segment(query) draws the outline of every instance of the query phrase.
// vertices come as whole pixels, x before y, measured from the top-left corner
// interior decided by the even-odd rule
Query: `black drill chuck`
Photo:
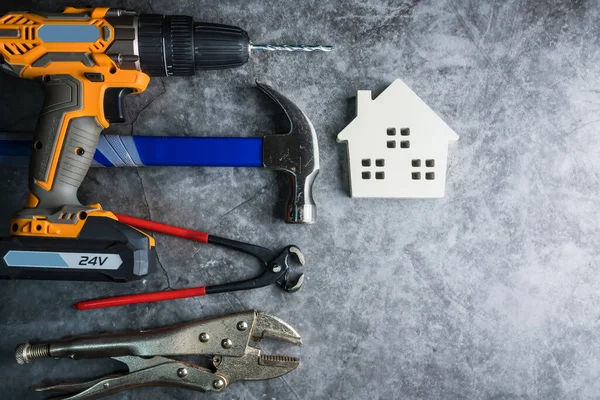
[[[204,70],[209,69],[218,69],[233,68],[241,66],[247,62],[249,57],[250,42],[247,32],[240,28],[234,26],[205,23],[195,23],[194,32],[194,42],[195,68]]]
[[[247,32],[235,26],[195,22],[191,17],[162,15],[142,14],[138,20],[138,40],[141,70],[151,76],[185,76],[194,75],[196,70],[222,69],[238,67],[248,62],[250,44]]]

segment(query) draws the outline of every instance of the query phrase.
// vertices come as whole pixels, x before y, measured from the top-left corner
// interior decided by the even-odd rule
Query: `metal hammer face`
[[[309,119],[300,108],[287,98],[268,85],[256,81],[257,86],[283,109],[290,123],[290,129],[288,133],[265,136],[263,140],[263,167],[285,172],[288,178],[289,195],[286,210],[285,220],[289,223],[305,223],[310,224],[316,222],[316,205],[313,198],[312,191],[313,183],[319,172],[319,154],[317,137],[314,127]]]

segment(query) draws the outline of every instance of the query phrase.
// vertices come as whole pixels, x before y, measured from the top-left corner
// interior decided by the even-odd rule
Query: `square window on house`
[[[370,167],[371,165],[371,160],[369,159],[363,159],[362,162],[362,166],[365,167]]]
[[[410,148],[410,141],[401,141],[400,143],[400,147],[403,148]]]
[[[396,128],[387,128],[387,135],[390,136],[395,136],[396,134]]]
[[[369,171],[366,172],[362,172],[362,179],[371,179],[371,172],[367,172]]]
[[[385,177],[385,173],[383,172],[376,172],[375,176],[377,180],[383,180]]]
[[[434,180],[435,178],[435,173],[433,172],[427,172],[425,175],[425,179],[428,180]]]
[[[426,167],[435,167],[435,160],[433,159],[427,159],[425,163]]]
[[[413,180],[420,180],[421,178],[421,173],[419,172],[413,172],[411,175]]]
[[[410,128],[401,128],[400,132],[401,136],[409,136],[410,134]]]
[[[385,165],[385,159],[377,159],[376,162],[376,166],[379,167],[384,167]]]
[[[396,148],[396,141],[387,141],[387,148]]]
[[[419,159],[413,159],[411,163],[412,167],[420,167],[421,165],[421,160]]]

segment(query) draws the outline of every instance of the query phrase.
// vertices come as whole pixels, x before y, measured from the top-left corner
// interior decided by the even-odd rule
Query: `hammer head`
[[[282,171],[286,173],[289,183],[289,195],[286,207],[285,221],[289,223],[314,223],[316,219],[316,205],[313,199],[312,188],[315,179],[319,171],[319,153],[316,132],[310,120],[298,106],[271,87],[257,81],[257,86],[275,102],[280,106],[285,113],[290,123],[290,129],[288,133],[265,136],[263,140],[263,166],[270,169]]]

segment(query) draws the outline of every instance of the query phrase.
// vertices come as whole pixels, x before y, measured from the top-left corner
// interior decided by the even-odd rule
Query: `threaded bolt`
[[[31,345],[28,343],[17,345],[15,352],[15,358],[18,364],[22,365],[28,363],[36,359],[51,358],[50,351],[50,344],[43,344]]]

